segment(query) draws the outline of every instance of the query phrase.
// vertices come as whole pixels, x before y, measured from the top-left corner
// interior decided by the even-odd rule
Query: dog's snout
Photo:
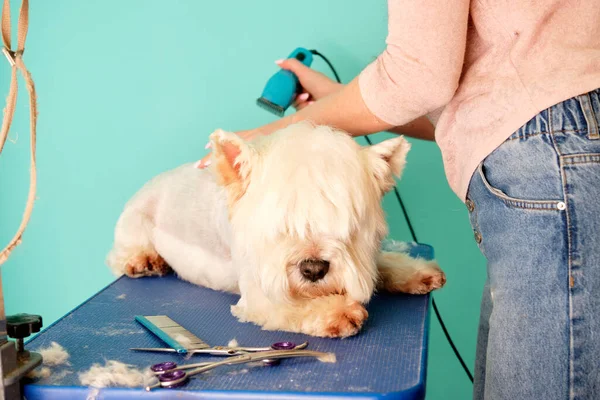
[[[305,260],[300,263],[300,271],[303,277],[308,280],[315,282],[324,278],[327,273],[329,269],[329,262],[324,260]]]

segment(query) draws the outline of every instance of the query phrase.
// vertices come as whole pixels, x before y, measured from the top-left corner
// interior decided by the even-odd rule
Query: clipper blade
[[[201,339],[196,336],[166,315],[146,316],[137,315],[134,319],[141,324],[151,332],[166,343],[170,347],[180,353],[187,353],[192,350],[209,348],[210,346]]]
[[[256,100],[258,106],[268,111],[269,111],[278,116],[281,117],[283,116],[285,112],[284,108],[278,105],[271,102],[263,97],[261,97]]]

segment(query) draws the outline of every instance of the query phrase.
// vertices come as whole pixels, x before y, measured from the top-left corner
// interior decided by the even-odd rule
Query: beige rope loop
[[[22,0],[18,23],[17,50],[12,50],[11,45],[10,0],[4,0],[2,11],[1,29],[4,48],[2,50],[11,65],[11,80],[4,116],[0,130],[0,155],[3,148],[11,126],[16,104],[18,87],[17,86],[17,69],[25,79],[26,88],[29,93],[30,117],[30,154],[31,158],[29,194],[20,226],[12,239],[0,253],[0,266],[4,263],[16,246],[21,243],[23,233],[29,221],[34,206],[37,179],[36,170],[36,140],[37,106],[35,86],[32,78],[23,61],[23,55],[28,28],[29,18],[28,10],[29,6],[28,0]]]

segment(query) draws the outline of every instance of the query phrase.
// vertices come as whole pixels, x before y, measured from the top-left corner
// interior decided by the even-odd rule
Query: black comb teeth
[[[278,116],[281,117],[283,116],[285,111],[282,107],[271,102],[262,97],[261,97],[257,99],[257,105],[266,110],[269,111]]]

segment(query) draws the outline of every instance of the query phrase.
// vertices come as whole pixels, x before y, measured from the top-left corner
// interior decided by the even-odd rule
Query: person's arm
[[[454,94],[461,74],[465,48],[469,5],[469,0],[452,0],[445,2],[434,0],[388,0],[388,35],[386,50],[356,78],[340,90],[320,100],[298,112],[259,129],[266,134],[295,122],[309,120],[315,123],[333,126],[346,131],[353,135],[363,135],[386,130],[407,124],[446,104]]]
[[[358,84],[358,78],[355,79],[337,91],[325,97],[308,107],[256,129],[258,134],[268,135],[291,124],[306,120],[318,125],[326,125],[343,130],[354,136],[364,135],[387,130],[396,126],[395,125],[384,122],[371,113],[363,101]]]
[[[332,126],[345,131],[354,136],[365,135],[388,130],[405,125],[447,104],[458,86],[464,57],[469,7],[469,0],[450,0],[443,2],[436,0],[388,0],[388,33],[386,50],[356,78],[339,90],[291,115],[251,131],[240,132],[240,136],[250,138],[259,134],[268,134],[296,122],[308,120],[316,124]],[[203,159],[197,166],[206,165]]]
[[[431,141],[435,141],[435,127],[426,116],[422,116],[413,121],[401,126],[394,127],[386,131],[388,132],[400,135],[404,135],[415,138],[423,140]]]
[[[280,66],[293,72],[298,78],[304,90],[302,94],[298,96],[294,102],[294,109],[299,110],[312,105],[317,101],[330,94],[340,90],[344,85],[336,82],[319,72],[304,65],[293,58],[288,60],[280,60],[276,62]],[[435,141],[435,128],[426,115],[400,126],[393,127],[387,130],[388,132],[400,135],[404,135],[423,140]]]

